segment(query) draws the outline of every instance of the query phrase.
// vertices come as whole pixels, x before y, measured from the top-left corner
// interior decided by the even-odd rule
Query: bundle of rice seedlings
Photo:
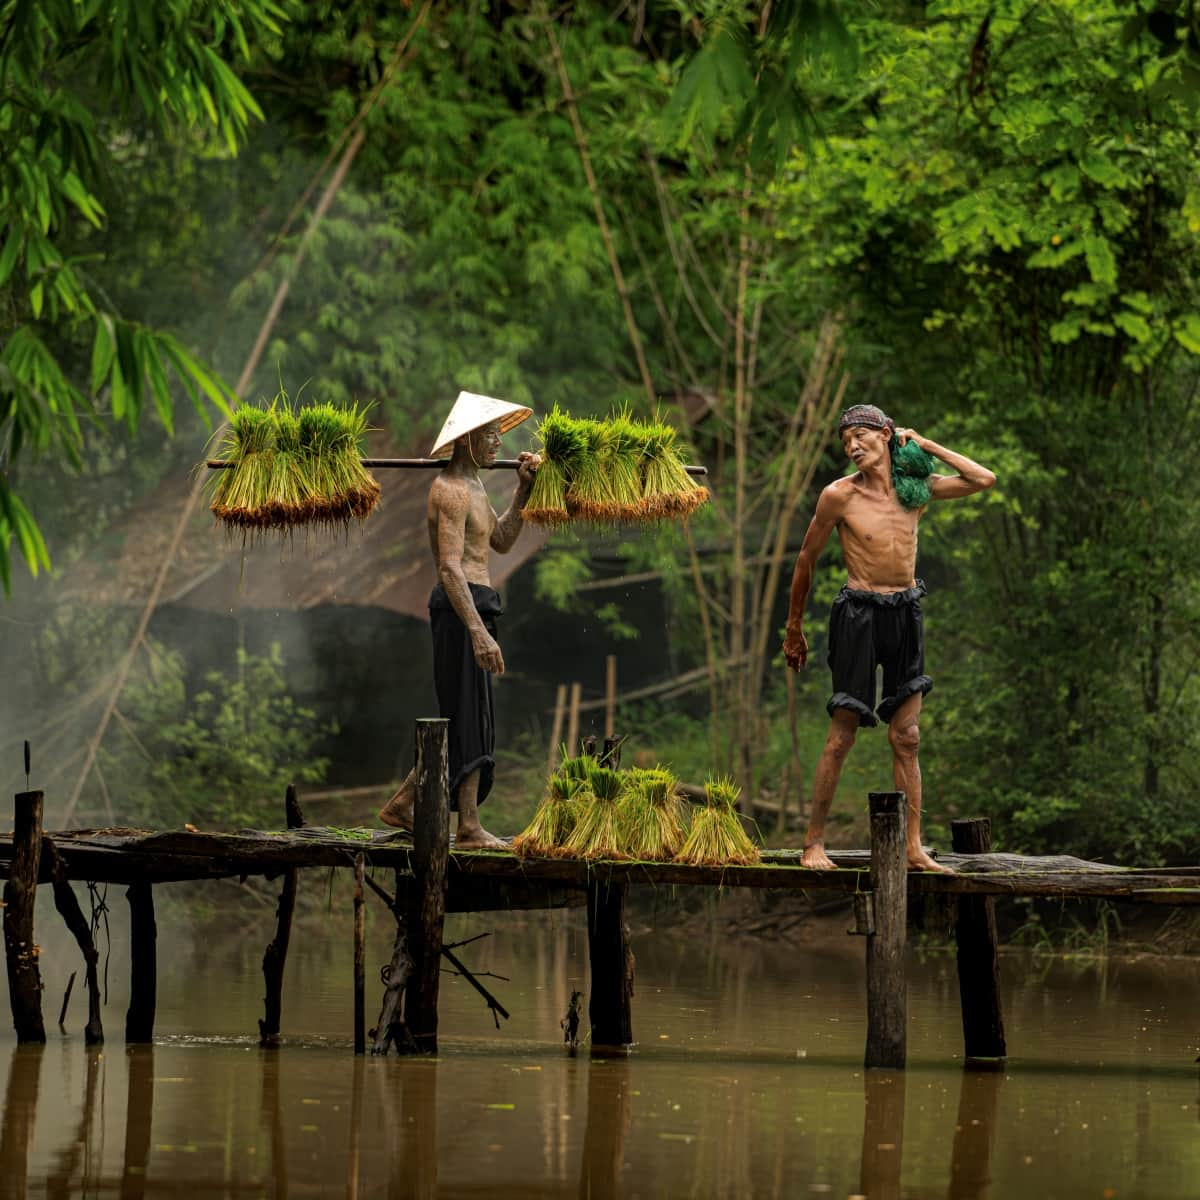
[[[270,505],[274,450],[274,424],[269,412],[253,405],[240,405],[233,413],[221,444],[219,456],[235,465],[218,473],[210,509],[218,519],[231,529],[241,529],[246,535],[271,527]]]
[[[740,790],[729,778],[710,778],[705,783],[707,803],[693,812],[690,830],[674,861],[701,866],[734,864],[741,865],[760,862],[760,852],[746,834],[737,815],[736,805]]]
[[[642,476],[642,459],[644,451],[643,426],[631,419],[627,410],[614,415],[607,424],[607,436],[601,460],[602,466],[612,497],[611,519],[637,523],[645,519]]]
[[[618,519],[620,511],[607,470],[611,434],[607,423],[590,419],[582,419],[577,424],[584,443],[576,460],[573,475],[568,484],[566,495],[567,510],[572,518],[601,523]]]
[[[566,856],[589,859],[619,859],[628,857],[621,845],[618,822],[617,803],[622,787],[622,780],[619,772],[590,764],[588,771],[587,791],[580,798],[581,809],[574,829],[566,841],[563,852]]]
[[[560,773],[550,776],[544,798],[527,828],[513,839],[512,848],[517,855],[529,857],[551,857],[559,855],[576,824],[580,806],[578,798],[587,786],[583,780]]]
[[[687,474],[685,460],[676,444],[677,432],[671,425],[660,421],[644,426],[642,456],[642,486],[643,508],[647,520],[687,517],[709,499],[708,489],[698,484]]]
[[[579,424],[556,405],[541,422],[538,429],[541,459],[531,492],[522,514],[525,520],[540,524],[554,526],[567,523],[570,519],[566,501],[566,493],[574,474],[579,457],[586,447],[586,439],[580,429]]]
[[[626,773],[625,787],[618,808],[622,846],[633,858],[641,860],[663,860],[673,858],[680,850],[685,838],[682,802],[676,793],[676,781],[669,771],[661,768],[650,770],[634,769]]]
[[[366,412],[355,407],[340,409],[327,403],[302,407],[299,411],[300,469],[308,496],[307,521],[329,527],[346,527],[352,519],[362,520],[372,511],[380,496],[380,486],[361,465],[361,442],[367,430]]]
[[[288,528],[304,522],[307,517],[307,506],[311,502],[301,465],[300,422],[295,412],[278,398],[268,414],[273,419],[275,451],[272,456],[268,506],[271,528]]]

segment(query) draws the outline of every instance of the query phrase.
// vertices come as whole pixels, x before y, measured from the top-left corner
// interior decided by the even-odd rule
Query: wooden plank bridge
[[[871,794],[871,851],[833,852],[836,872],[803,868],[798,850],[765,851],[760,865],[699,867],[673,863],[521,858],[510,852],[453,850],[450,835],[444,721],[418,722],[418,799],[415,836],[377,829],[349,831],[306,826],[291,788],[285,806],[287,830],[231,833],[158,832],[124,829],[43,832],[41,792],[16,796],[13,834],[0,837],[0,877],[5,878],[4,934],[10,997],[18,1041],[45,1041],[32,914],[39,885],[46,885],[83,954],[89,997],[88,1043],[102,1041],[95,946],[70,881],[125,884],[130,908],[132,987],[125,1034],[130,1043],[152,1040],[156,990],[156,956],[153,887],[186,880],[258,876],[283,879],[274,937],[264,954],[265,1014],[259,1025],[263,1045],[278,1044],[283,974],[299,871],[314,868],[346,868],[354,872],[355,1051],[366,1050],[364,912],[366,890],[377,892],[395,915],[397,931],[380,1017],[372,1036],[372,1051],[436,1052],[438,981],[443,956],[478,989],[495,1013],[508,1014],[441,940],[444,913],[587,906],[591,978],[589,1008],[592,1053],[624,1053],[632,1044],[632,957],[625,908],[630,887],[711,887],[850,894],[857,928],[867,939],[866,1066],[903,1067],[906,1058],[904,952],[908,897],[932,895],[953,898],[966,1058],[972,1063],[999,1061],[1007,1054],[998,987],[994,898],[1016,896],[1180,906],[1200,905],[1200,868],[1125,868],[1064,857],[1028,857],[990,852],[990,826],[985,818],[954,822],[954,853],[939,856],[956,874],[907,872],[904,854],[904,797],[897,792]],[[368,875],[369,868],[393,873],[390,892]]]

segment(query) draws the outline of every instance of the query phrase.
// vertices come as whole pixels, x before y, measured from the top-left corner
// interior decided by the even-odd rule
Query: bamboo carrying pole
[[[450,465],[451,460],[447,458],[363,458],[359,461],[364,468],[373,469],[443,469]],[[521,466],[520,460],[512,459],[499,459],[490,464],[476,464],[479,470],[515,470]],[[224,460],[208,459],[205,464],[208,469],[217,470],[232,468],[236,463]],[[684,469],[689,476],[698,477],[708,476],[707,468],[701,465],[686,465]]]
[[[999,992],[999,971],[994,900],[990,897],[962,897],[958,898],[955,930],[965,1058],[968,1065],[1000,1065],[1006,1056],[1006,1044]],[[991,851],[991,826],[988,818],[952,820],[952,844],[955,853],[980,854]]]
[[[409,921],[409,950],[413,963],[405,998],[405,1020],[419,1053],[437,1054],[438,1000],[449,847],[448,720],[440,718],[417,720],[416,794],[412,862],[415,884]]]
[[[15,794],[14,805],[13,852],[9,876],[4,888],[3,928],[11,1010],[18,1043],[44,1043],[46,1039],[41,1006],[42,987],[38,963],[38,948],[34,940],[34,913],[42,844],[42,821],[44,794],[40,790]]]
[[[907,917],[906,800],[904,792],[873,792],[869,794],[871,841],[871,884],[874,895],[874,932],[868,935],[866,957],[868,1026],[864,1064],[866,1068],[904,1069],[906,1062],[906,983],[903,963]]]

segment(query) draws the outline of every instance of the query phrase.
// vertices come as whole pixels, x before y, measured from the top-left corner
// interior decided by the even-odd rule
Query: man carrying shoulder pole
[[[860,727],[886,722],[893,756],[894,786],[908,796],[907,855],[910,869],[948,872],[925,852],[920,840],[921,776],[918,758],[920,707],[933,682],[924,670],[924,636],[921,604],[926,588],[915,576],[919,521],[929,502],[961,498],[992,487],[996,477],[986,468],[908,429],[897,429],[891,418],[873,405],[854,405],[842,414],[838,427],[843,449],[858,471],[827,486],[821,493],[794,568],[784,646],[786,664],[796,672],[807,662],[808,646],[802,623],[816,565],[833,529],[838,532],[848,577],[830,612],[828,661],[833,677],[833,693],[826,706],[832,721],[813,781],[811,811],[802,860],[807,868],[834,869],[825,849],[825,824],[843,766]],[[931,473],[931,456],[958,472],[954,476]],[[883,667],[882,696],[876,706],[876,670]]]

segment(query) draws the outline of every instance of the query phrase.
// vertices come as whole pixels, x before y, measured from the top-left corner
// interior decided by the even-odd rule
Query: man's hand
[[[521,452],[518,457],[519,466],[517,470],[519,484],[525,488],[531,488],[534,481],[534,477],[541,462],[540,456],[530,452]]]
[[[783,648],[786,663],[793,671],[798,671],[806,664],[808,653],[808,644],[802,629],[798,628],[794,629],[789,628],[786,632]]]
[[[928,440],[920,435],[913,429],[909,428],[895,430],[895,434],[897,441],[900,446],[904,445],[910,440],[914,441],[920,449],[925,450],[929,452]]]
[[[475,661],[481,669],[501,676],[505,669],[502,655],[499,645],[485,630],[472,635],[472,644]]]

